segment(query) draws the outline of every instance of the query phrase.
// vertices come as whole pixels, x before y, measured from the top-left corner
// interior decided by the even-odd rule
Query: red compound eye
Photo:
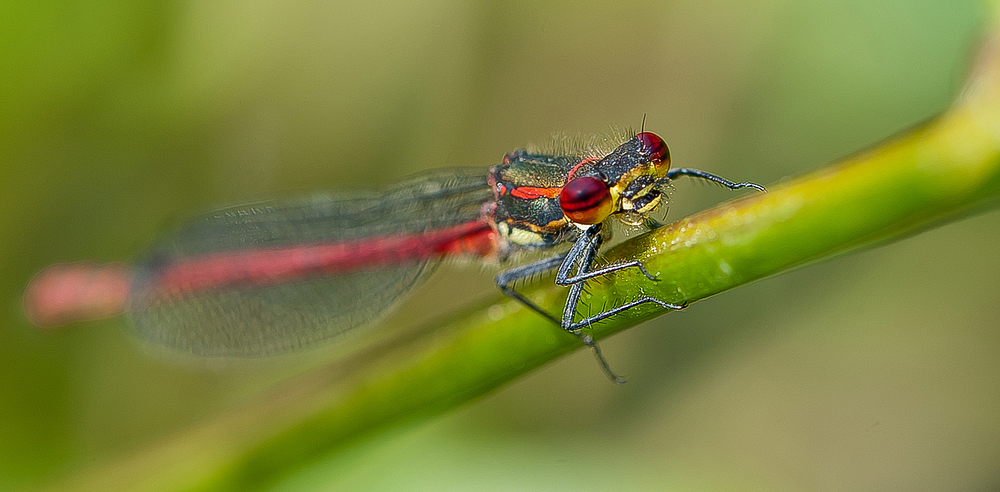
[[[653,133],[647,132],[643,132],[636,135],[641,145],[641,152],[647,155],[650,162],[657,162],[669,160],[669,151],[667,145],[660,137]]]
[[[560,207],[569,219],[578,224],[591,225],[599,223],[606,219],[613,211],[611,195],[607,184],[595,177],[585,176],[573,179],[564,186],[559,196]]]

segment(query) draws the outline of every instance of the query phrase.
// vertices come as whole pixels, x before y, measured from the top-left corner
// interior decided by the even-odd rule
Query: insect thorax
[[[524,150],[517,150],[506,155],[502,164],[491,168],[489,172],[488,181],[494,192],[495,201],[489,212],[489,219],[494,223],[499,235],[512,248],[543,248],[565,241],[573,235],[573,228],[566,218],[558,202],[559,193],[565,184],[567,173],[580,162],[579,158],[530,153]]]

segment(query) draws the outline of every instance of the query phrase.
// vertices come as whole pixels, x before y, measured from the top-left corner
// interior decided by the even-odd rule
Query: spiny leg
[[[603,242],[599,224],[587,228],[568,253],[558,271],[556,282],[560,285],[569,285],[570,289],[564,309],[560,327],[573,333],[592,348],[606,374],[617,384],[625,383],[624,379],[614,375],[591,336],[582,334],[582,328],[589,327],[593,323],[607,318],[643,303],[652,302],[669,309],[681,309],[685,306],[672,304],[650,297],[646,297],[584,319],[579,321],[574,321],[577,308],[587,279],[631,267],[638,267],[650,280],[655,280],[638,261],[623,262],[595,270],[590,270]],[[575,266],[577,275],[569,275]]]
[[[564,286],[570,286],[584,281],[588,279],[605,275],[626,268],[637,267],[649,280],[656,280],[655,276],[651,275],[639,261],[635,260],[611,264],[596,270],[590,270],[589,268],[603,243],[600,224],[587,228],[565,256],[566,259],[560,266],[556,276],[556,284]],[[574,266],[581,263],[589,251],[591,256],[590,264],[585,268],[576,267],[576,275],[571,276],[570,273]]]
[[[636,266],[651,280],[655,280],[638,261],[625,262],[594,270],[590,270],[603,241],[597,224],[586,231],[578,240],[578,244],[584,241],[584,246],[577,251],[576,245],[571,249],[557,274],[557,284],[571,286],[564,309],[561,325],[564,329],[575,332],[596,322],[603,320],[639,305],[646,303],[654,303],[666,309],[679,310],[685,308],[686,304],[673,304],[652,297],[646,296],[622,305],[585,318],[579,321],[574,321],[576,310],[582,294],[586,279],[631,267]],[[577,276],[570,277],[569,272],[575,263]],[[578,258],[573,258],[574,252]]]
[[[549,313],[517,291],[513,287],[516,282],[551,270],[561,265],[564,261],[566,254],[560,254],[534,262],[509,269],[498,274],[495,278],[496,283],[503,293],[512,298],[539,314],[550,320],[555,324],[560,325],[559,321],[556,317]]]
[[[513,289],[513,285],[518,281],[550,270],[565,263],[567,254],[562,254],[510,269],[498,274],[495,280],[502,292],[558,325],[562,327],[562,323],[555,317],[517,291]],[[623,384],[626,380],[613,372],[592,336],[583,334],[579,328],[568,331],[578,338],[582,343],[591,348],[601,368],[610,380],[616,384]],[[577,284],[582,287],[582,283],[574,284],[575,289]]]

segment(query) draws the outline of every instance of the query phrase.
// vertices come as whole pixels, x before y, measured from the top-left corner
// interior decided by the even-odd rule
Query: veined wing
[[[153,344],[188,353],[205,356],[256,356],[285,351],[329,339],[374,321],[399,302],[439,257],[460,250],[457,242],[470,241],[481,246],[489,242],[491,233],[479,214],[483,203],[493,198],[482,170],[460,169],[426,173],[375,194],[317,195],[303,200],[266,202],[223,209],[192,220],[136,265],[128,306],[138,335]]]

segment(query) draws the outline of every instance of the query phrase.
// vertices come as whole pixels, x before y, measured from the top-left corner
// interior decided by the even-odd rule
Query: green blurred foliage
[[[315,189],[372,186],[430,167],[493,164],[507,151],[559,131],[593,133],[641,123],[669,140],[676,164],[769,184],[802,173],[936,114],[955,96],[982,24],[981,6],[973,1],[717,2],[370,2],[365,3],[255,2],[6,2],[0,21],[0,319],[0,488],[20,488],[129,453],[233,404],[295,366],[284,361],[218,369],[147,356],[130,341],[120,321],[93,322],[59,333],[38,333],[19,315],[19,293],[35,270],[55,261],[125,259],[141,252],[169,224],[206,207]],[[994,313],[998,289],[1000,218],[995,211],[903,241],[738,289],[607,341],[606,355],[632,377],[626,387],[611,387],[583,352],[428,425],[391,432],[302,472],[280,489],[573,489],[989,489],[1000,483],[995,464],[1000,458],[998,326]],[[494,294],[488,274],[450,266],[407,304],[396,320],[421,320]],[[728,197],[723,191],[679,182],[671,201],[674,219]]]

